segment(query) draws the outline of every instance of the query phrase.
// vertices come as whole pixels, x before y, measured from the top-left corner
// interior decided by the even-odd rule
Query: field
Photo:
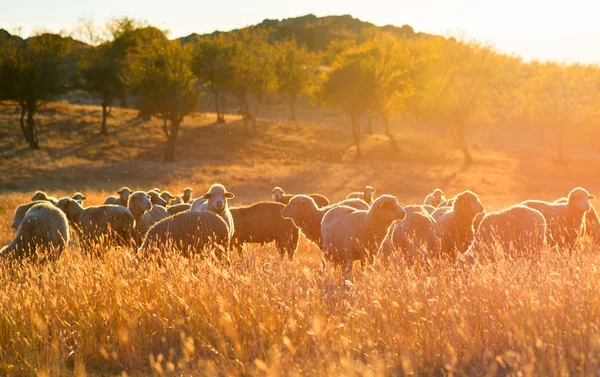
[[[302,239],[294,261],[280,260],[273,245],[246,245],[244,258],[234,255],[228,267],[197,259],[188,260],[173,256],[163,263],[136,262],[130,249],[106,248],[101,259],[86,258],[75,240],[57,263],[46,266],[14,266],[4,261],[0,266],[0,376],[274,375],[341,376],[448,375],[598,375],[600,371],[600,253],[586,238],[572,256],[548,250],[539,263],[507,262],[465,269],[440,262],[428,273],[407,268],[399,261],[362,270],[356,265],[350,281],[343,281],[340,269],[321,269],[319,249]],[[240,117],[230,114],[225,125],[213,125],[214,114],[197,115],[184,121],[175,163],[163,164],[164,138],[159,121],[141,122],[133,110],[114,109],[109,120],[110,137],[98,137],[100,108],[59,102],[47,105],[39,115],[41,151],[29,152],[18,127],[18,115],[9,103],[0,108],[0,246],[13,238],[12,214],[17,205],[28,200],[36,188],[59,196],[81,191],[88,197],[87,205],[96,204],[123,185],[146,190],[156,186],[178,193],[189,185],[198,196],[212,183],[221,182],[236,195],[233,205],[267,199],[273,186],[278,185],[291,192],[319,192],[336,201],[369,183],[382,193],[394,194],[402,204],[418,203],[437,186],[451,195],[470,188],[490,211],[530,198],[557,199],[579,185],[598,196],[600,189],[598,137],[593,133],[568,136],[566,163],[554,163],[554,137],[548,132],[545,146],[538,145],[538,129],[517,125],[496,128],[478,127],[472,131],[470,141],[476,163],[467,167],[440,128],[399,118],[392,124],[402,150],[393,153],[377,122],[374,135],[365,135],[363,159],[355,160],[347,118],[304,103],[297,122],[286,121],[285,104],[272,100],[259,120],[257,136],[246,135]]]

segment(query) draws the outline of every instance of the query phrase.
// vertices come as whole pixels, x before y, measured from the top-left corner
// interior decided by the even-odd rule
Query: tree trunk
[[[263,100],[262,98],[257,98],[257,101],[255,109],[253,116],[253,134],[256,134],[256,125],[258,113]]]
[[[103,102],[102,105],[102,120],[101,131],[101,135],[106,136],[108,135],[107,124],[107,119],[108,113],[107,109],[108,105],[106,102]]]
[[[26,111],[26,109],[24,105],[21,105],[21,109],[20,126],[22,131],[25,138],[25,141],[28,142],[28,138],[27,133],[25,126],[25,120],[24,122]]]
[[[225,106],[226,98],[223,96],[221,96],[220,99],[220,113],[217,120],[218,123],[225,123],[224,112],[225,114]]]
[[[35,128],[34,117],[35,111],[35,107],[28,107],[27,111],[27,115],[26,134],[25,132],[26,139],[31,149],[40,149],[37,136],[37,132]]]
[[[181,121],[178,119],[171,119],[170,131],[167,140],[167,147],[165,155],[164,160],[168,162],[171,162],[175,160],[175,148]]]
[[[215,107],[217,118],[216,122],[219,123],[220,123],[220,118],[219,99],[219,94],[218,90],[213,89],[214,96],[215,102]]]
[[[385,135],[387,136],[390,142],[391,149],[394,151],[400,150],[399,149],[398,143],[390,129],[389,118],[387,115],[381,115],[384,128]]]
[[[462,152],[464,156],[465,164],[469,165],[473,163],[473,159],[468,148],[468,144],[467,144],[465,135],[466,131],[464,123],[460,123],[454,125],[453,129],[458,143],[458,145]]]
[[[365,127],[365,134],[373,134],[372,123],[372,117],[373,117],[371,113],[369,112],[367,120],[367,123]]]
[[[296,112],[297,94],[294,92],[293,92],[289,94],[289,99],[290,113],[289,120],[291,121],[295,121],[296,119]]]
[[[354,143],[356,147],[356,157],[359,158],[361,157],[360,140],[360,123],[358,117],[354,115],[351,115],[352,128],[353,132],[353,137]]]

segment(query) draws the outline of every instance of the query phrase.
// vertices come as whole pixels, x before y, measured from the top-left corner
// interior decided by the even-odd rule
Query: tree
[[[245,124],[246,131],[248,131],[247,122],[250,115],[253,120],[253,133],[256,133],[256,119],[267,94],[276,91],[277,79],[274,68],[276,59],[275,49],[269,42],[270,29],[244,29],[233,34],[234,42],[234,53],[232,62],[233,76],[228,85],[228,89],[239,99]],[[254,114],[250,114],[250,109],[246,94],[253,94],[255,101]]]
[[[530,66],[529,74],[524,89],[529,120],[539,124],[542,142],[544,128],[549,126],[555,131],[557,139],[557,161],[564,162],[565,154],[564,140],[568,130],[572,129],[582,124],[592,116],[597,116],[598,89],[597,84],[597,71],[592,67],[576,64],[569,65],[552,62],[541,63],[533,62]]]
[[[158,116],[165,120],[163,130],[167,139],[166,151],[164,157],[165,161],[175,161],[175,149],[180,126],[185,116],[193,112],[197,104],[196,76],[192,72],[191,65],[193,56],[192,45],[183,46],[177,41],[169,41],[165,39],[152,39],[148,42],[139,45],[129,61],[128,80],[134,92],[138,97],[138,105],[150,114]],[[166,120],[171,124],[167,128]]]
[[[348,59],[336,63],[331,71],[327,74],[321,91],[319,96],[322,102],[327,105],[341,110],[350,116],[352,127],[353,138],[357,153],[357,157],[361,157],[360,142],[360,129],[359,118],[370,110],[374,109],[374,100],[376,93],[377,78],[374,71],[370,70],[358,59]]]
[[[289,120],[296,120],[296,106],[297,98],[301,95],[309,95],[316,85],[318,60],[317,55],[311,52],[304,46],[299,47],[294,39],[288,39],[277,44],[278,54],[276,64],[277,83],[279,94],[288,96],[290,109]]]
[[[227,82],[232,79],[232,73],[233,69],[231,64],[233,55],[233,47],[228,39],[222,34],[198,38],[193,60],[193,70],[199,80],[213,92],[215,100],[215,110],[217,114],[217,123],[224,123],[224,105],[220,107],[220,101],[227,86]]]
[[[501,69],[497,55],[489,47],[473,42],[459,42],[453,39],[438,38],[422,42],[427,62],[424,67],[426,71],[416,93],[417,97],[413,102],[413,110],[418,118],[448,124],[455,143],[464,155],[465,164],[470,164],[474,161],[469,150],[466,138],[467,129],[474,123],[493,122],[494,86],[500,76]]]
[[[115,47],[114,42],[106,42],[96,47],[91,48],[84,53],[78,65],[79,72],[77,73],[76,85],[101,100],[102,113],[101,134],[108,135],[107,120],[113,101],[125,95],[125,86],[122,80],[123,69],[122,64],[122,59],[124,59]]]
[[[4,98],[15,101],[19,104],[21,111],[20,125],[26,141],[32,150],[40,148],[35,125],[34,116],[39,107],[56,96],[66,92],[68,88],[67,84],[65,59],[70,49],[70,43],[60,35],[50,34],[41,34],[24,40],[17,38],[11,38],[3,45],[2,54],[2,69],[0,69],[0,86],[4,88],[3,93]],[[24,119],[26,113],[27,120],[25,125]]]

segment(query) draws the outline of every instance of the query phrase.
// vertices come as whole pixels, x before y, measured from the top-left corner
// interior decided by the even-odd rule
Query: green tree
[[[326,105],[340,110],[349,115],[351,120],[352,128],[353,140],[356,147],[357,157],[361,157],[360,140],[360,126],[359,121],[360,117],[375,108],[374,101],[376,93],[377,78],[374,71],[369,69],[358,59],[348,59],[336,63],[332,70],[328,73],[324,79],[324,83],[319,94],[320,100]]]
[[[163,39],[154,39],[139,46],[129,59],[128,80],[134,93],[138,98],[138,106],[151,115],[155,115],[165,120],[165,124],[163,130],[167,139],[166,151],[164,157],[165,161],[173,161],[175,157],[175,150],[180,126],[185,116],[193,112],[197,105],[197,90],[196,85],[197,79],[191,68],[193,49],[191,45],[183,46],[177,41],[170,41]],[[168,127],[166,121],[170,123]]]
[[[413,102],[415,114],[418,118],[445,124],[449,127],[455,144],[464,155],[465,164],[471,164],[473,160],[467,141],[467,131],[470,126],[479,123],[489,123],[494,121],[495,85],[500,77],[501,65],[497,55],[487,46],[472,42],[459,42],[453,39],[436,38],[431,40],[423,41],[423,51],[426,55],[425,73],[416,93],[417,97]]]
[[[253,125],[253,133],[256,133],[256,121],[261,107],[267,95],[277,90],[277,77],[275,72],[276,50],[269,42],[270,29],[256,28],[254,29],[244,29],[233,34],[234,41],[234,52],[232,61],[233,77],[229,82],[228,89],[239,99],[246,130],[248,132],[248,119],[252,117]],[[252,94],[255,100],[253,113],[251,114],[247,94]]]
[[[78,64],[78,71],[76,85],[101,100],[102,113],[101,134],[108,135],[107,119],[114,100],[121,98],[125,95],[125,86],[122,79],[124,54],[120,53],[113,42],[105,42],[98,46],[91,48],[84,53]]]
[[[225,97],[223,97],[228,81],[232,80],[233,68],[231,64],[233,55],[233,47],[229,39],[222,34],[216,36],[210,36],[198,38],[193,60],[193,71],[201,82],[213,92],[215,101],[215,110],[217,114],[217,123],[225,123],[223,103],[220,107],[220,99]]]
[[[50,34],[41,34],[24,40],[17,38],[11,38],[3,44],[0,74],[0,85],[3,89],[3,97],[17,102],[21,109],[20,125],[26,141],[32,149],[40,149],[34,117],[36,112],[41,105],[58,95],[65,93],[68,90],[65,59],[70,49],[70,43],[60,35]],[[26,125],[24,119],[27,114]]]
[[[288,96],[290,111],[289,120],[296,120],[296,105],[298,97],[302,95],[309,95],[316,85],[317,81],[317,68],[319,61],[317,55],[311,52],[304,46],[299,47],[294,39],[289,39],[277,44],[278,52],[276,63],[277,84],[279,94]]]

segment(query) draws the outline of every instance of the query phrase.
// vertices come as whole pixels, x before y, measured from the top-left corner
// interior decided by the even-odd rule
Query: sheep
[[[352,268],[353,261],[360,260],[364,266],[365,260],[372,261],[387,233],[390,226],[394,221],[401,220],[406,216],[406,212],[398,203],[395,197],[388,195],[382,195],[374,201],[368,211],[355,209],[345,206],[340,206],[333,208],[326,213],[321,223],[322,247],[324,254],[324,259],[331,261],[342,266],[344,271],[344,277],[348,276]]]
[[[170,246],[187,256],[194,254],[200,253],[206,248],[213,248],[218,258],[228,257],[229,244],[230,240],[228,226],[222,218],[214,213],[207,211],[187,211],[164,219],[153,225],[148,232],[141,246],[138,251],[138,255],[142,256],[148,256],[154,251],[165,252]]]
[[[169,215],[170,216],[186,211],[191,209],[191,205],[187,203],[179,203],[181,204],[172,205],[167,207],[167,211]]]
[[[136,191],[129,197],[128,207],[133,215],[136,222],[135,227],[137,234],[137,241],[143,240],[149,229],[156,223],[169,216],[168,211],[163,207],[159,205],[153,205],[145,192],[141,191]]]
[[[442,249],[442,256],[455,259],[458,254],[464,254],[472,242],[474,234],[473,227],[474,219],[478,213],[483,212],[484,208],[477,195],[468,190],[461,193],[454,198],[453,204],[449,207],[440,207],[431,215],[436,221],[441,231]]]
[[[78,192],[71,197],[71,198],[75,200],[80,204],[83,205],[83,201],[87,199],[82,193]]]
[[[590,210],[585,215],[585,234],[589,236],[595,243],[600,243],[600,220],[594,206],[590,202]],[[569,198],[562,198],[555,201],[555,203],[567,203]]]
[[[293,260],[298,245],[299,235],[299,231],[291,220],[282,217],[282,211],[286,206],[277,202],[259,202],[247,207],[238,207],[230,208],[231,217],[232,217],[235,229],[231,243],[232,248],[236,247],[241,255],[242,245],[246,243],[258,243],[262,244],[269,243],[274,241],[279,254],[283,258],[287,253],[288,259]]]
[[[208,191],[202,197],[203,201],[199,200],[195,201],[190,210],[191,211],[210,211],[216,213],[224,219],[229,228],[230,236],[230,240],[235,232],[235,226],[229,210],[228,201],[236,196],[232,193],[227,191],[223,185],[219,184],[213,184]]]
[[[291,198],[295,195],[290,195],[285,193],[285,192],[282,188],[277,186],[271,191],[274,201],[287,205]],[[305,196],[310,196],[315,202],[320,209],[329,205],[330,205],[330,201],[324,196],[320,194],[308,194]]]
[[[187,188],[183,190],[183,195],[179,197],[176,197],[171,203],[171,205],[184,204],[188,204],[186,203],[193,204],[191,203],[192,197],[192,190],[191,188]]]
[[[171,194],[171,193],[167,191],[163,191],[160,195],[160,196],[166,203],[166,205],[165,206],[171,203],[172,200],[176,198],[177,197]]]
[[[71,198],[66,197],[59,200],[56,207],[64,212],[71,225],[80,236],[84,246],[90,246],[94,243],[104,239],[110,243],[116,245],[131,246],[136,239],[134,229],[135,220],[130,210],[123,206],[109,205],[100,205],[83,208],[78,202]]]
[[[540,211],[546,220],[547,228],[547,242],[549,247],[557,247],[562,250],[567,249],[571,251],[582,234],[584,229],[584,217],[586,213],[591,210],[590,200],[594,199],[595,195],[591,195],[584,189],[579,187],[572,190],[569,194],[566,203],[554,203],[536,200],[529,200],[520,204]]]
[[[447,200],[446,199],[444,192],[440,189],[435,189],[433,192],[427,195],[424,201],[424,204],[433,206],[434,207],[438,207],[439,204]]]
[[[331,209],[337,206],[346,206],[360,210],[368,210],[370,206],[360,199],[348,199],[336,204],[321,208],[318,207],[313,198],[305,195],[295,195],[289,202],[281,212],[282,217],[292,220],[295,226],[299,228],[309,241],[313,242],[320,248],[322,247],[321,224],[324,215]]]
[[[15,211],[13,219],[12,228],[17,229],[21,223],[27,212],[31,207],[37,204],[44,203],[48,202],[43,200],[37,200],[39,201],[35,201],[20,205]]]
[[[49,202],[53,204],[55,206],[58,201],[58,199],[52,196],[47,195],[44,191],[36,191],[33,196],[32,195],[31,201],[40,201],[40,200]]]
[[[150,200],[153,205],[158,205],[164,207],[165,209],[168,203],[160,196],[160,192],[154,190],[151,190],[146,193]]]
[[[364,200],[367,204],[371,205],[373,201],[373,196],[375,192],[375,189],[371,186],[365,186],[365,187],[362,192],[352,192],[345,198],[348,199],[356,198]]]
[[[70,235],[68,221],[64,213],[48,202],[44,201],[39,201],[30,207],[22,221],[13,240],[5,247],[0,250],[0,258],[5,257],[12,257],[16,259],[28,259],[39,262],[52,261],[57,260],[68,243]]]
[[[494,262],[497,246],[501,246],[501,251],[506,257],[517,258],[524,257],[535,260],[539,259],[541,250],[545,249],[546,241],[546,220],[541,212],[523,205],[516,205],[500,211],[487,214],[482,220],[471,245],[464,255],[469,260],[480,258]]]
[[[439,257],[441,253],[441,233],[436,221],[424,206],[413,206],[403,207],[407,215],[402,221],[398,221],[395,225],[389,228],[388,234],[382,244],[380,252],[384,261],[388,261],[394,249],[400,251],[410,265],[420,260],[426,262],[430,259],[435,259]]]
[[[126,187],[122,187],[119,191],[117,191],[118,196],[111,196],[107,197],[103,204],[108,205],[120,205],[126,207],[128,202],[129,197],[132,192],[131,188]]]

